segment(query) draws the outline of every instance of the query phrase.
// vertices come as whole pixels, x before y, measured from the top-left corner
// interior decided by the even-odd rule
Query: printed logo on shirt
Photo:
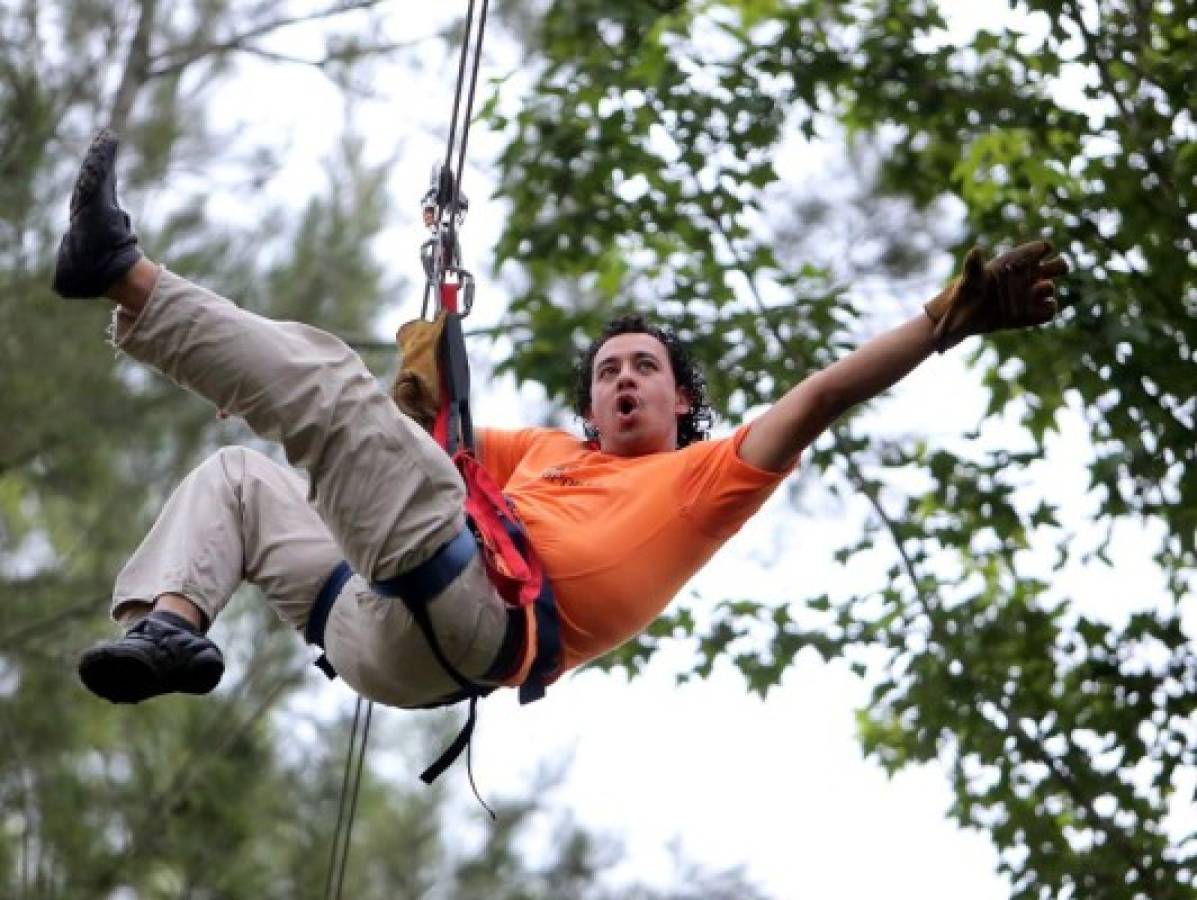
[[[545,470],[541,473],[540,478],[551,483],[563,486],[575,487],[584,486],[583,482],[568,475],[566,466],[554,466]]]

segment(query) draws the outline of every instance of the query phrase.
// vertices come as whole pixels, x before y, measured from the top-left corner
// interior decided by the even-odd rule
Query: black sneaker
[[[70,225],[60,244],[53,286],[56,293],[65,298],[84,298],[99,297],[134,265],[141,256],[136,235],[132,231],[130,219],[117,202],[115,164],[119,140],[113,132],[104,129],[94,138],[85,155],[70,201]]]
[[[82,654],[78,668],[80,679],[91,692],[114,703],[135,703],[162,694],[176,692],[195,694],[209,693],[219,683],[224,671],[222,654],[215,644],[182,617],[169,612],[157,611],[138,622],[120,639],[93,647]]]

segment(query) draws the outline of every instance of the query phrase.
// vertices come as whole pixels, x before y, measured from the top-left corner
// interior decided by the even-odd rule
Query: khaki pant
[[[163,270],[149,302],[136,320],[118,314],[114,334],[115,346],[231,414],[243,417],[258,435],[280,442],[291,465],[307,471],[308,480],[246,448],[225,448],[190,474],[173,494],[160,517],[115,582],[112,617],[126,624],[163,592],[181,593],[215,619],[243,579],[258,585],[281,618],[302,632],[320,586],[343,557],[358,574],[347,582],[331,612],[324,637],[329,660],[346,683],[365,696],[389,705],[410,706],[428,702],[453,690],[457,685],[440,667],[403,602],[375,595],[367,583],[411,570],[463,528],[464,483],[440,447],[399,410],[356,355],[337,338],[305,325],[267,320]],[[480,678],[498,654],[508,621],[505,608],[477,559],[430,604],[429,612],[446,655],[467,677]]]

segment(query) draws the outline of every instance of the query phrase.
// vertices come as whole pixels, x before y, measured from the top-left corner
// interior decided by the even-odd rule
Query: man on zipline
[[[62,297],[115,300],[112,340],[117,348],[248,423],[257,435],[280,442],[288,459],[307,479],[247,448],[223,448],[184,479],[116,581],[111,612],[127,633],[82,654],[79,672],[89,690],[114,702],[136,702],[168,692],[205,693],[223,676],[223,657],[204,633],[243,580],[258,585],[282,620],[309,635],[313,608],[343,559],[354,573],[329,596],[322,644],[336,673],[368,699],[407,708],[452,696],[459,684],[435,655],[406,605],[376,589],[458,554],[464,562],[425,605],[443,657],[478,686],[523,684],[537,652],[538,616],[507,605],[488,578],[465,522],[463,480],[447,455],[386,392],[343,341],[306,325],[267,320],[188,282],[144,257],[116,195],[116,136],[101,131],[88,149],[70,201],[70,224],[59,250],[54,288]],[[612,322],[582,358],[577,407],[589,440],[551,429],[481,432],[479,458],[519,515],[555,595],[560,644],[554,676],[613,649],[648,626],[690,577],[754,514],[815,438],[846,410],[887,390],[936,350],[943,351],[969,335],[1046,324],[1056,313],[1053,282],[1068,266],[1041,240],[1018,247],[987,263],[975,248],[958,277],[919,314],[795,385],[762,415],[722,440],[704,440],[710,416],[703,380],[677,337],[634,316]]]

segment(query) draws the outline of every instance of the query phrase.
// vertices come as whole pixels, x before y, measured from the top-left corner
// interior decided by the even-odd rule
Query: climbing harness
[[[376,592],[406,604],[438,663],[459,688],[428,706],[469,702],[467,719],[458,737],[420,777],[429,784],[465,751],[470,784],[478,800],[494,819],[474,784],[470,751],[478,699],[526,667],[520,687],[521,704],[542,698],[546,686],[561,673],[562,653],[555,597],[514,510],[474,455],[474,431],[469,405],[469,368],[461,322],[473,309],[475,278],[463,267],[459,234],[469,203],[460,189],[489,2],[482,0],[475,26],[476,0],[469,0],[445,160],[433,168],[429,187],[422,199],[422,218],[430,235],[419,250],[426,281],[420,318],[399,330],[405,370],[413,368],[411,356],[423,357],[423,374],[411,373],[413,389],[426,400],[427,422],[416,416],[454,462],[466,486],[466,528],[415,569],[371,585]],[[508,627],[495,663],[478,684],[460,673],[444,653],[429,617],[428,606],[479,555],[490,580],[508,607]],[[373,703],[359,698],[355,712],[325,895],[340,897]],[[353,571],[345,561],[334,569],[319,592],[305,635],[308,642],[324,648],[324,631],[331,608]],[[526,661],[527,615],[533,619],[536,638],[530,665]],[[336,673],[323,654],[316,663],[331,679]],[[468,91],[462,108],[467,63],[471,56]],[[356,753],[356,775],[350,775]]]

